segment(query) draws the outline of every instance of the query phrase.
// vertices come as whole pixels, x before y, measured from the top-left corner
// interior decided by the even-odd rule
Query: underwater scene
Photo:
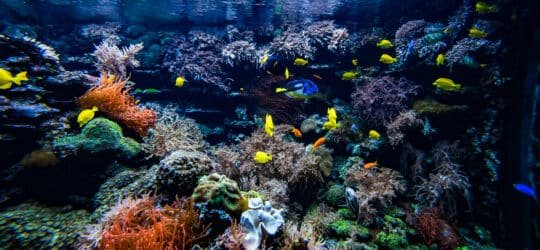
[[[0,249],[165,249],[169,250],[342,249],[407,249],[411,250],[540,249],[540,206],[538,193],[540,165],[539,125],[537,113],[540,81],[540,12],[534,1],[500,0],[165,0],[148,1],[94,0],[0,0],[0,170]]]

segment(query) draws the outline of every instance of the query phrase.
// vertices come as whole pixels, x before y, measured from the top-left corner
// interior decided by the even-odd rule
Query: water
[[[3,0],[0,27],[0,150],[0,244],[2,249],[453,249],[537,249],[539,240],[537,142],[538,31],[532,1],[374,1],[293,1],[289,0],[195,1],[75,1],[61,0],[21,1]]]

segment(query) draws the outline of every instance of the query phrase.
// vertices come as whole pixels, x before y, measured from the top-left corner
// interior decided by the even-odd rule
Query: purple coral
[[[419,86],[413,84],[405,78],[401,78],[397,80],[390,76],[374,77],[366,84],[359,86],[357,86],[351,96],[353,108],[367,123],[375,127],[381,128],[386,124],[390,122],[401,112],[406,110],[408,98],[412,95],[416,95],[419,88]]]

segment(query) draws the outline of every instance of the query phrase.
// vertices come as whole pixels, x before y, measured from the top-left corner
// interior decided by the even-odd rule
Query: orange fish
[[[316,74],[313,74],[313,77],[318,80],[321,81],[324,79],[320,76]]]
[[[375,162],[371,162],[365,163],[363,167],[365,168],[363,169],[371,169],[378,166],[378,165],[377,161],[373,161]]]
[[[316,149],[325,143],[325,139],[326,141],[325,137],[320,137],[320,138],[316,140],[313,144],[312,148],[315,149]]]
[[[300,138],[302,137],[302,134],[300,130],[294,127],[293,128],[291,131],[294,135],[295,137]]]

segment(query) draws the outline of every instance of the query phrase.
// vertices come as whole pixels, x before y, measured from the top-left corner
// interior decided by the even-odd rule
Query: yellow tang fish
[[[280,87],[276,88],[275,94],[276,93],[281,93],[289,91],[285,88],[278,88]]]
[[[475,9],[477,13],[482,14],[493,13],[498,11],[498,9],[495,5],[491,5],[481,1],[478,1],[475,5]]]
[[[270,55],[266,54],[261,58],[261,65],[265,65],[269,58],[269,56]]]
[[[379,60],[381,62],[385,64],[391,64],[397,62],[397,59],[387,54],[382,54]]]
[[[285,73],[284,74],[286,79],[289,79],[290,75],[288,68],[286,66],[285,71]]]
[[[265,152],[259,151],[258,150],[255,154],[254,159],[255,162],[259,164],[265,164],[270,161],[272,161],[272,156],[269,154]]]
[[[25,71],[18,73],[14,78],[10,72],[2,68],[0,68],[0,89],[7,89],[11,88],[13,82],[17,85],[21,85],[21,81],[25,81],[29,80],[27,77],[27,72]]]
[[[469,30],[469,37],[474,38],[484,38],[488,35],[487,34],[486,32],[474,27]]]
[[[376,46],[383,49],[387,49],[393,47],[393,44],[391,43],[392,42],[386,39],[384,39],[382,40],[376,44]]]
[[[323,125],[323,129],[326,130],[333,130],[340,127],[342,125],[338,123],[337,122],[337,114],[335,109],[333,108],[328,108],[327,113],[327,119],[328,119]]]
[[[294,61],[293,65],[300,66],[304,66],[308,64],[308,60],[306,60],[302,58],[296,58]]]
[[[461,89],[461,84],[458,84],[454,83],[454,81],[448,78],[439,78],[433,82],[433,85],[437,87],[446,91],[457,91]]]
[[[95,106],[93,106],[92,109],[86,109],[80,112],[80,113],[77,118],[77,122],[78,122],[80,127],[82,127],[87,123],[94,118],[96,112],[100,110]]]
[[[267,134],[271,137],[273,136],[274,132],[274,125],[272,117],[270,114],[266,114],[265,121],[265,123],[264,127]]]
[[[344,80],[351,80],[357,77],[359,73],[358,72],[348,71],[343,73],[341,79]]]
[[[444,55],[442,54],[438,54],[436,58],[436,66],[439,66],[444,65],[445,59]]]
[[[351,61],[354,66],[358,66],[358,59],[352,59],[352,61]]]
[[[180,76],[179,75],[176,79],[175,84],[175,86],[180,88],[183,87],[183,86],[187,81],[184,77]]]
[[[380,133],[375,130],[370,130],[368,135],[369,137],[369,139],[373,139],[378,140],[380,139]]]

